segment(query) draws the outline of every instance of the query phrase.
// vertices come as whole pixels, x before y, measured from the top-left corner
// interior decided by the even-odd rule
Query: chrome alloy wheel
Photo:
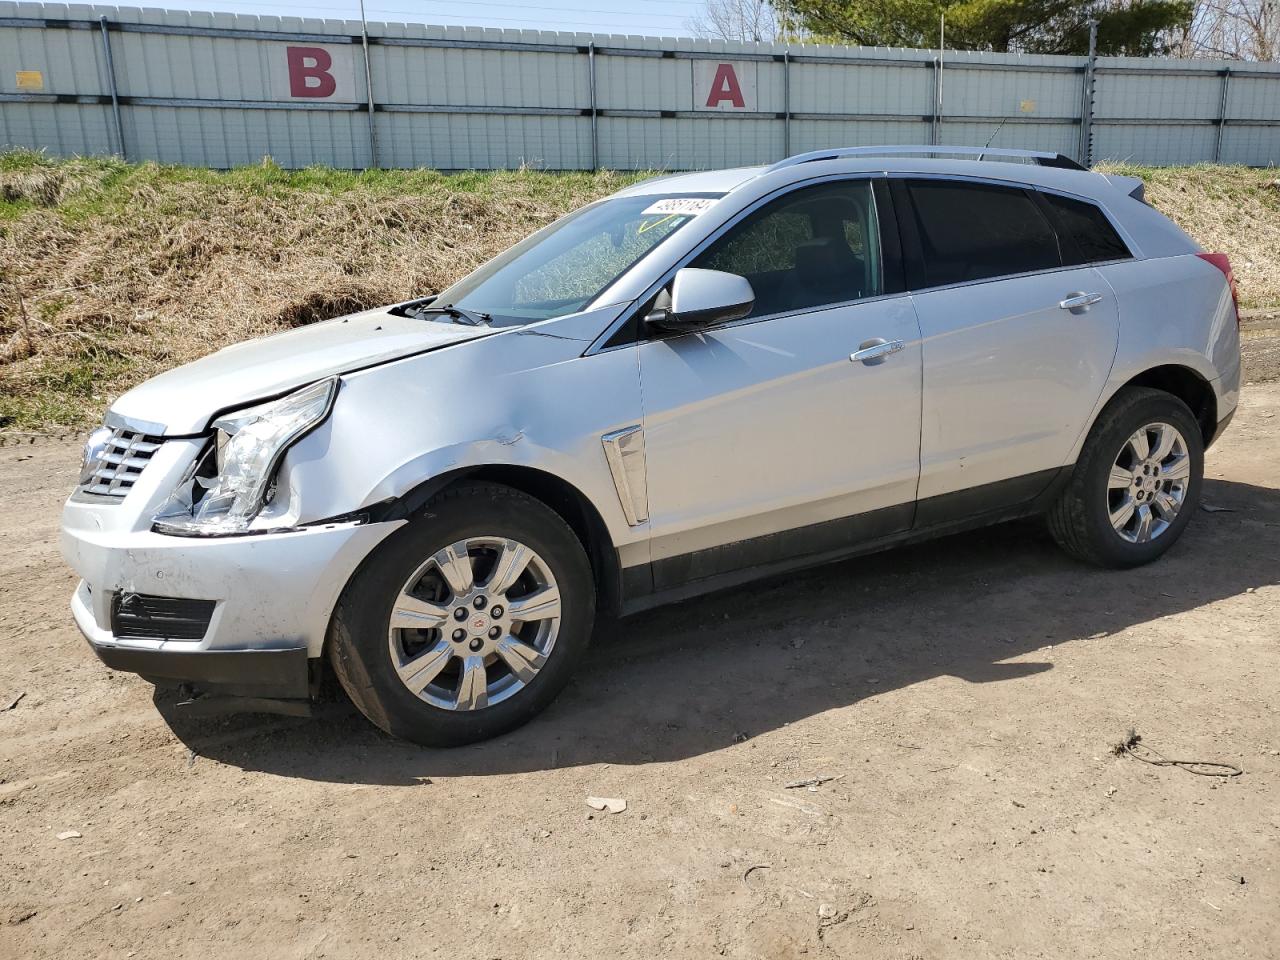
[[[414,695],[439,708],[457,711],[478,710],[509,698],[531,682],[550,656],[560,627],[561,606],[559,590],[548,564],[528,546],[506,538],[480,535],[447,546],[422,564],[403,585],[390,616],[388,639],[391,658],[399,678]]]
[[[1149,423],[1135,431],[1124,443],[1111,468],[1108,483],[1108,507],[1111,523],[1117,534],[1130,543],[1145,543],[1158,537],[1169,528],[1184,504],[1191,474],[1191,462],[1185,440],[1179,430],[1167,423]]]

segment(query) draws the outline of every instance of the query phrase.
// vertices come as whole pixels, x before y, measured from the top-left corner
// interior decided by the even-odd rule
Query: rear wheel
[[[567,682],[589,639],[595,603],[590,565],[577,537],[561,518],[542,503],[511,488],[488,484],[463,486],[442,493],[428,504],[423,515],[389,538],[347,586],[335,613],[328,652],[336,674],[355,705],[375,724],[390,733],[425,745],[452,746],[496,736],[521,724],[546,707]]]
[[[1084,445],[1070,481],[1048,514],[1048,525],[1057,542],[1071,555],[1105,567],[1122,568],[1145,564],[1159,557],[1179,538],[1198,502],[1203,471],[1203,440],[1198,423],[1185,404],[1171,394],[1148,388],[1128,388],[1111,401],[1100,415]]]

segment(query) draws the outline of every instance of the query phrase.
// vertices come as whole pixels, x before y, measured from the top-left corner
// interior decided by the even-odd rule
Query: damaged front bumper
[[[88,611],[81,598],[88,589],[82,584],[72,601],[73,613],[90,646],[102,662],[112,670],[135,673],[157,686],[188,687],[192,696],[295,701],[307,701],[314,695],[318,674],[305,646],[270,649],[174,649],[173,643],[152,648],[115,640],[95,640],[96,628],[86,621]]]
[[[120,504],[101,505],[72,499],[63,511],[62,555],[82,579],[70,603],[74,619],[97,656],[111,669],[134,672],[157,684],[187,687],[192,695],[304,702],[314,694],[329,620],[340,593],[361,561],[400,524],[344,522],[260,535],[203,538],[167,536],[148,530],[121,529]],[[256,708],[245,700],[241,709]]]

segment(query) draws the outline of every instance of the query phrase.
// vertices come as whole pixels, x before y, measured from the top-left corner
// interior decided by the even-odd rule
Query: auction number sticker
[[[641,216],[661,215],[668,216],[696,216],[707,210],[717,201],[713,198],[668,198],[656,202],[641,212]]]

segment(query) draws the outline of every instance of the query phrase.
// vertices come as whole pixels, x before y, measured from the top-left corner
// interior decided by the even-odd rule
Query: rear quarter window
[[[1055,219],[1058,231],[1063,240],[1062,249],[1064,261],[1068,266],[1131,258],[1131,252],[1101,209],[1096,204],[1047,193],[1042,195]]]

